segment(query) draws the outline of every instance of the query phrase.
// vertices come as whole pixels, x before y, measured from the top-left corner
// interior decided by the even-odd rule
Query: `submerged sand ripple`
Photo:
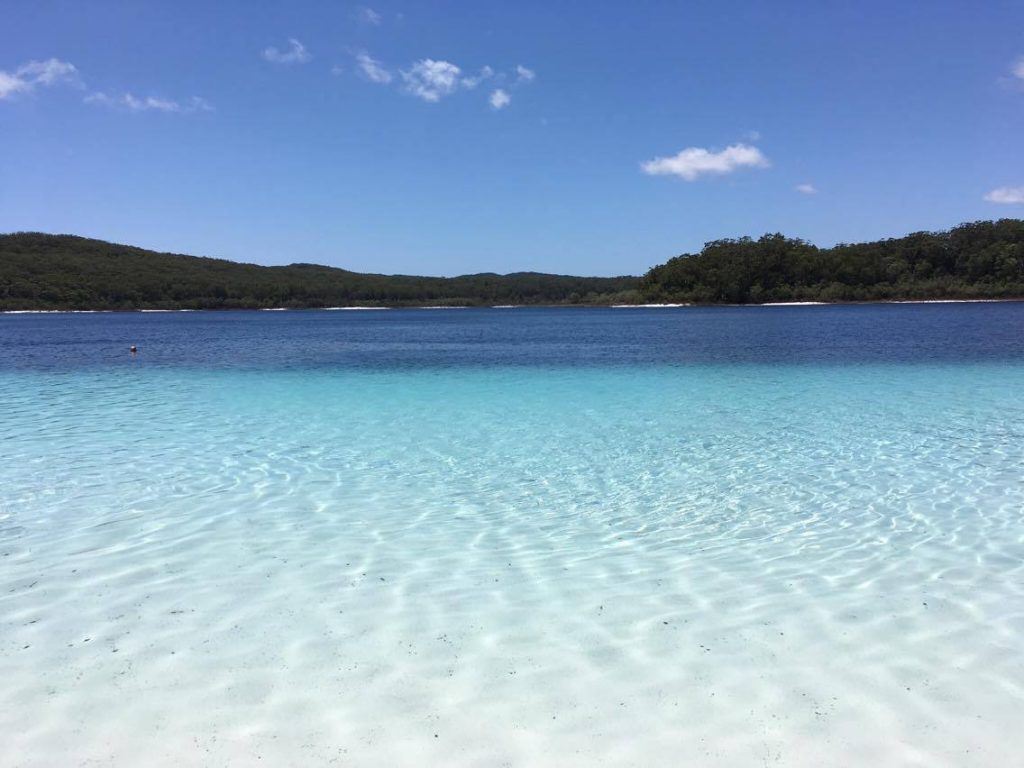
[[[1012,763],[1020,753],[1013,734],[1024,716],[1024,492],[1024,417],[1015,395],[1024,376],[879,367],[835,373],[809,370],[606,371],[260,375],[248,379],[163,373],[112,381],[51,376],[5,380],[3,499],[0,515],[0,763],[13,766],[88,765],[827,765],[985,766]]]

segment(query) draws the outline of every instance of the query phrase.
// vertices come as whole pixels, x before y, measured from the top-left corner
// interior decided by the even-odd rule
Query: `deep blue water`
[[[829,364],[1024,361],[1024,303],[617,309],[600,308],[254,312],[56,314],[0,315],[0,367],[66,370],[128,364],[127,347],[134,343],[142,350],[135,364],[219,368],[455,366],[587,366],[770,363]]]

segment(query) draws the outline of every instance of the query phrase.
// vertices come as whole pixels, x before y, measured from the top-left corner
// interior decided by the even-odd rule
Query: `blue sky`
[[[1024,3],[1015,2],[490,2],[192,2],[6,0],[0,19],[0,230],[67,232],[159,249],[269,264],[311,261],[362,271],[431,274],[531,270],[587,274],[636,273],[715,238],[779,231],[825,245],[948,227],[962,221],[1024,215]]]

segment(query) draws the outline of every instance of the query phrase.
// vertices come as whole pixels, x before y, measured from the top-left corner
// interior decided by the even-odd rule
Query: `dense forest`
[[[919,232],[900,238],[823,248],[778,234],[709,242],[698,255],[682,255],[652,269],[643,277],[592,278],[530,273],[468,275],[450,278],[367,274],[308,264],[268,267],[216,259],[161,253],[74,236],[27,233],[0,235],[0,310],[79,309],[218,309],[288,307],[461,305],[466,306],[642,303],[646,302],[717,303],[759,303],[777,301],[859,301],[960,298],[1024,298],[1024,220],[965,223],[946,232]]]
[[[165,309],[308,308],[342,306],[384,306],[542,304],[601,304],[636,301],[638,277],[601,278],[564,276],[536,273],[480,274],[449,278],[366,274],[309,264],[269,267],[208,258],[161,253],[74,236],[31,233],[0,235],[0,310],[79,309]]]
[[[1024,298],[1024,220],[1006,219],[963,224],[945,232],[919,232],[900,238],[822,248],[775,233],[758,238],[723,239],[707,243],[699,255],[682,255],[650,270],[642,279],[641,290],[644,300],[701,303],[755,303],[789,301],[821,301],[826,302],[961,298]]]

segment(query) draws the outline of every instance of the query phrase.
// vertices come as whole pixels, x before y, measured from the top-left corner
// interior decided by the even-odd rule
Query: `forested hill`
[[[895,239],[823,248],[778,234],[766,235],[757,240],[749,238],[717,240],[706,244],[700,254],[679,256],[649,271],[642,280],[641,291],[645,301],[709,303],[759,303],[777,301],[864,301],[914,299],[995,298],[1024,298],[1024,220],[1004,219],[963,224],[945,232],[922,232]]]
[[[375,275],[307,264],[271,267],[207,258],[154,252],[138,248],[67,235],[18,233],[0,236],[0,310],[81,309],[212,309],[284,307],[305,308],[360,305],[382,306],[542,304],[595,304],[637,301],[638,277],[592,278],[529,273],[469,275],[451,278]]]
[[[823,248],[778,234],[709,242],[698,255],[682,255],[650,270],[644,277],[593,278],[530,273],[468,275],[451,278],[367,274],[308,264],[268,267],[216,259],[161,253],[74,236],[27,233],[0,235],[0,310],[81,309],[218,309],[287,307],[464,305],[468,306],[638,303],[642,302],[755,303],[778,301],[853,301],[976,298],[1024,298],[1024,220],[1005,219],[964,224],[945,232],[919,232],[901,238]]]

